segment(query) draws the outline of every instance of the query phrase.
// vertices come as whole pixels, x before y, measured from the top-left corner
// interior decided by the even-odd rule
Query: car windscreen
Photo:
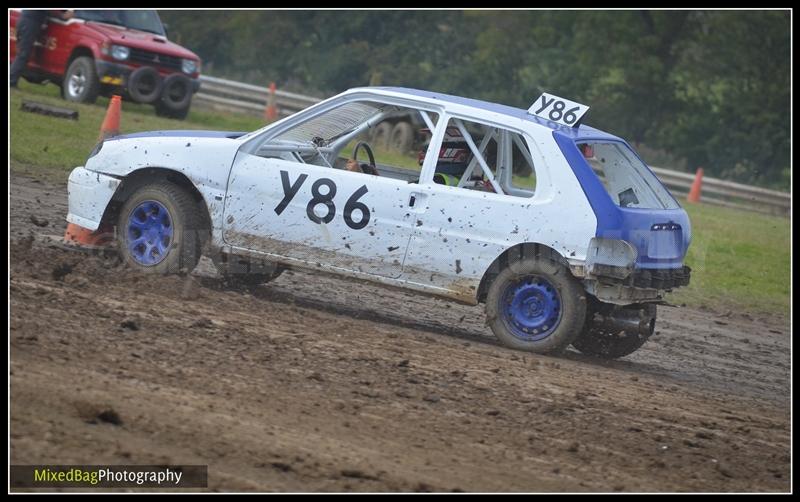
[[[276,139],[280,141],[289,141],[304,144],[312,143],[319,145],[329,144],[333,140],[350,132],[369,119],[379,114],[390,105],[371,102],[351,102],[315,117],[283,133]]]
[[[621,207],[656,209],[675,209],[680,207],[677,202],[655,176],[630,148],[625,143],[589,140],[576,143],[586,161],[600,180],[613,201]]]
[[[75,17],[89,21],[101,22],[126,27],[132,29],[149,32],[160,35],[165,35],[163,26],[155,10],[75,10]]]

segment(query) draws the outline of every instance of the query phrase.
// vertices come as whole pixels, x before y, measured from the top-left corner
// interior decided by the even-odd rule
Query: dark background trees
[[[630,140],[651,164],[692,171],[702,165],[708,175],[788,190],[790,167],[790,15],[788,11],[746,11],[160,11],[163,20],[170,25],[170,37],[197,52],[203,60],[205,73],[265,85],[274,80],[280,88],[324,96],[361,85],[394,85],[420,88],[484,99],[525,108],[544,90],[592,106],[585,122]]]

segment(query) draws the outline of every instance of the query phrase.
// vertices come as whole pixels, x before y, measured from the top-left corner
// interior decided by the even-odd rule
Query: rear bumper
[[[604,302],[622,305],[647,302],[659,301],[663,299],[663,294],[675,288],[688,285],[690,281],[691,269],[687,266],[671,269],[634,269],[632,273],[622,267],[615,267],[605,266],[600,270],[595,270],[594,274],[585,276],[583,280],[584,286],[587,292]],[[625,270],[630,274],[623,278],[618,278]]]

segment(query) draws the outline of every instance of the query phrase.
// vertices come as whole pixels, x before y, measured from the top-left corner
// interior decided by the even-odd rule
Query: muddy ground
[[[714,312],[660,306],[656,335],[639,352],[613,363],[570,352],[557,359],[503,349],[483,324],[483,309],[295,270],[249,292],[224,287],[205,261],[191,277],[150,278],[133,274],[99,258],[60,249],[46,235],[64,235],[67,187],[12,175],[10,233],[11,462],[17,464],[208,464],[211,491],[462,491],[607,492],[618,491],[769,492],[790,490],[790,337],[788,321],[736,312]]]

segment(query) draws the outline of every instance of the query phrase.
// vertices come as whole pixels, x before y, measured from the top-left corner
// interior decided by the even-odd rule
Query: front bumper
[[[97,73],[101,83],[118,86],[126,88],[129,75],[138,68],[122,63],[111,62],[97,59],[95,62]],[[187,76],[190,80],[192,84],[192,94],[198,93],[201,83],[199,78],[192,78]]]
[[[117,178],[88,170],[81,166],[74,169],[69,176],[68,187],[68,208],[67,221],[93,231],[99,228],[105,210],[122,181]]]

